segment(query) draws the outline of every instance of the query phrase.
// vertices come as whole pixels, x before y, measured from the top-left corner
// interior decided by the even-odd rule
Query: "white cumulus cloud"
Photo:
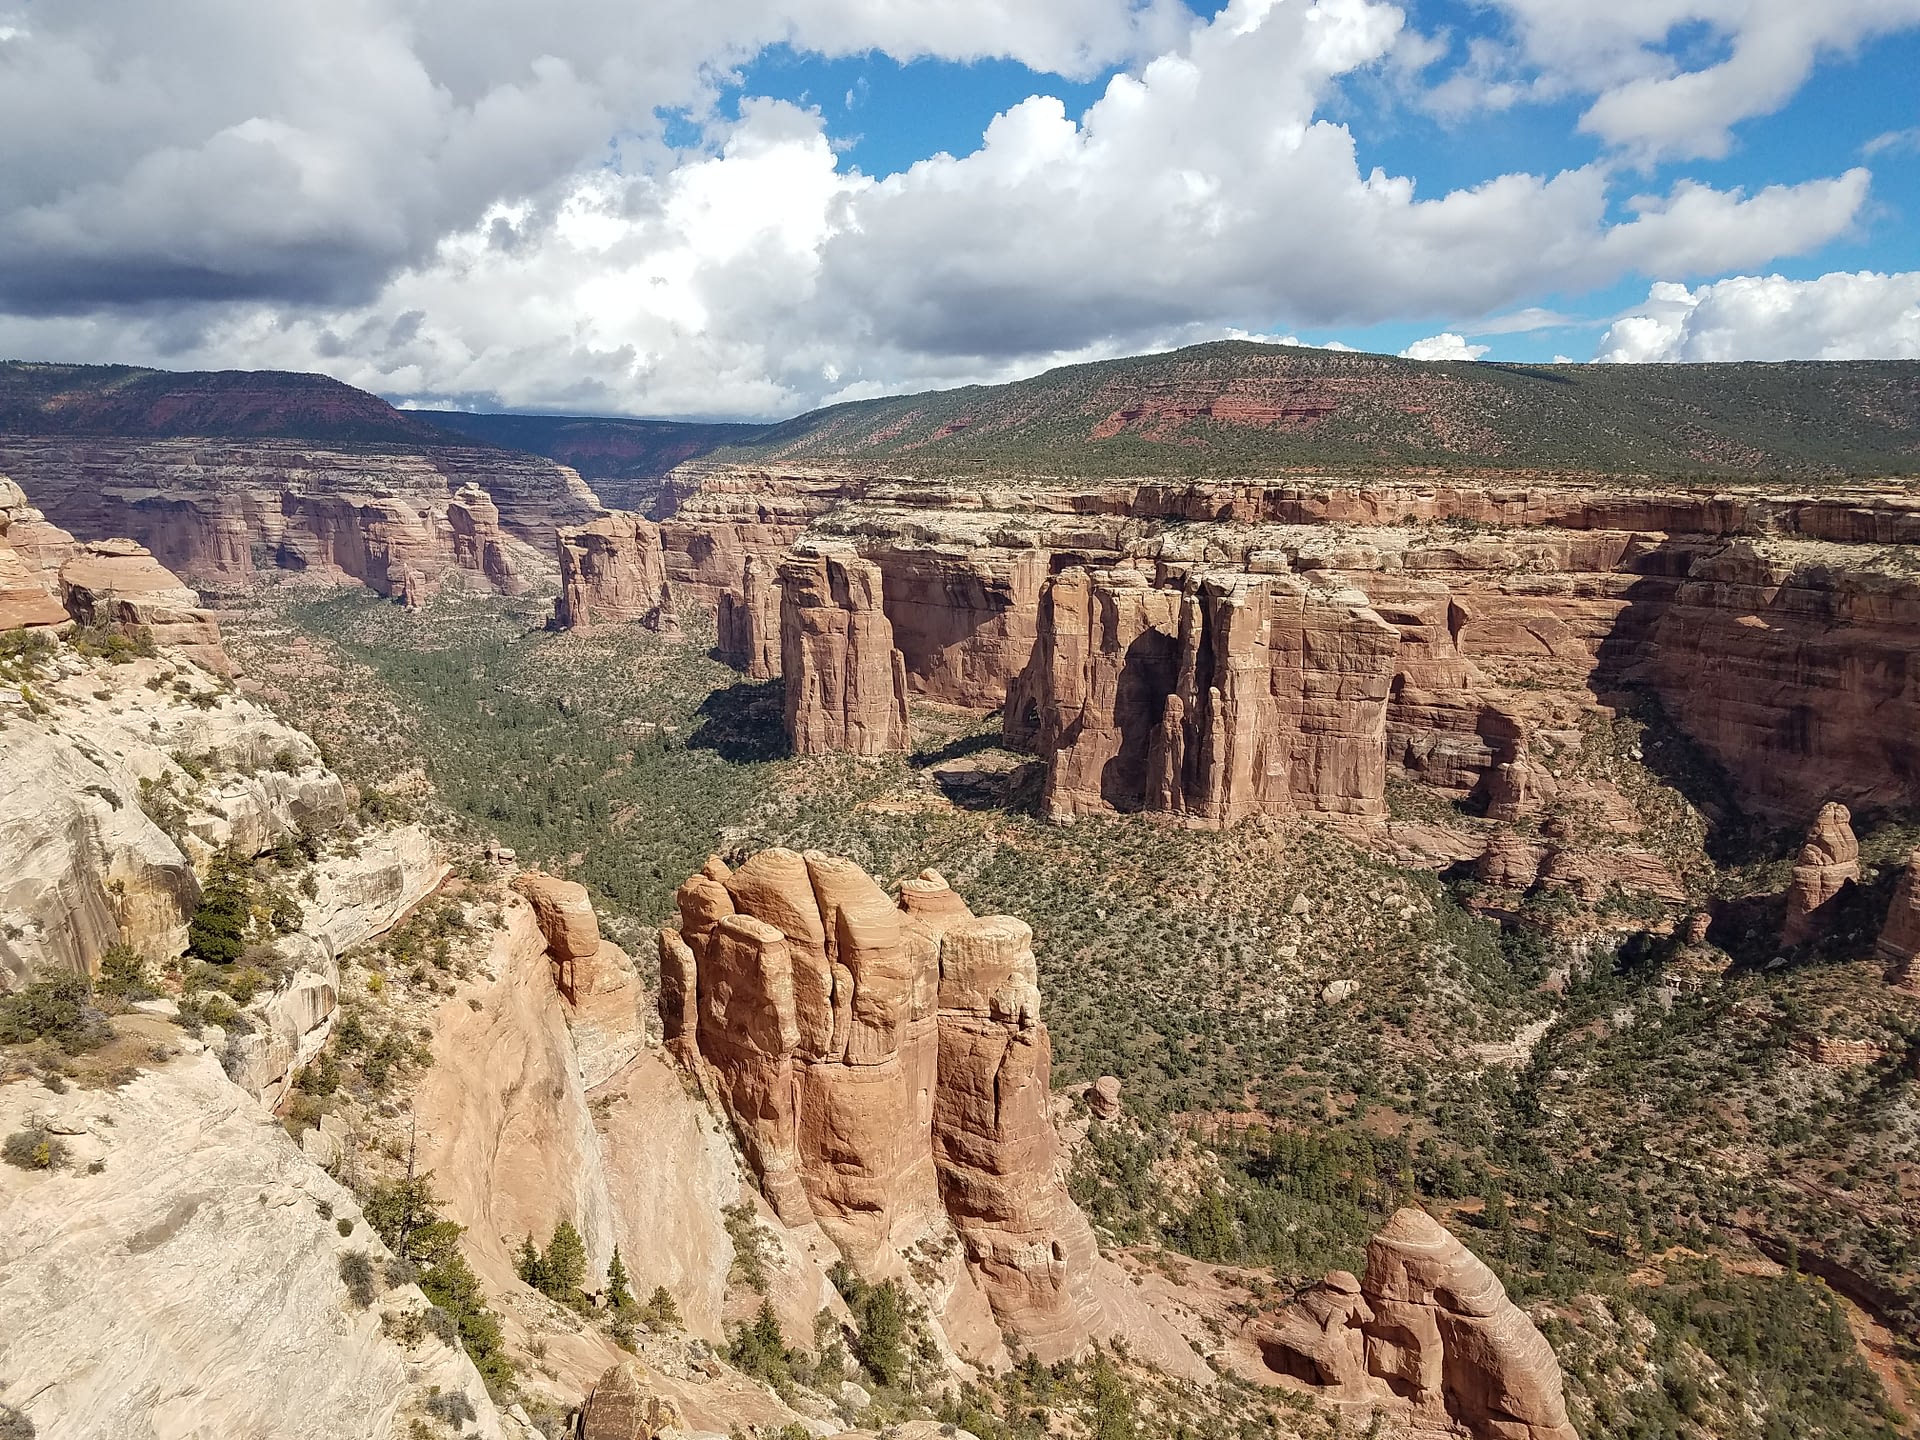
[[[1414,341],[1399,352],[1400,358],[1427,361],[1475,361],[1489,353],[1491,346],[1468,343],[1464,336],[1451,332],[1444,333]]]
[[[1595,359],[1611,362],[1658,362],[1764,360],[1920,359],[1920,271],[1897,274],[1835,272],[1810,281],[1795,281],[1777,275],[1736,277],[1693,288],[1671,282],[1655,283],[1644,306],[1614,322],[1601,342]]]

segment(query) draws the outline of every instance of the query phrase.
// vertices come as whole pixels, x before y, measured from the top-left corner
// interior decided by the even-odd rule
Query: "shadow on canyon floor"
[[[762,682],[744,681],[712,691],[695,710],[701,722],[687,740],[688,748],[710,750],[729,763],[750,764],[786,758],[791,752],[784,728],[784,683],[778,678]]]

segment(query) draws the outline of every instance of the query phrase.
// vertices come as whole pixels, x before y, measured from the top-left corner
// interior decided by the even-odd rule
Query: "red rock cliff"
[[[1047,1110],[1050,1049],[1039,1006],[1030,930],[1012,917],[975,917],[937,875],[906,882],[897,903],[850,860],[773,848],[731,870],[716,859],[680,888],[681,929],[662,932],[662,1012],[668,1046],[711,1076],[767,1196],[787,1225],[817,1221],[855,1265],[870,1274],[884,1272],[901,1250],[950,1220],[998,1323],[1047,1359],[1075,1353],[1091,1335],[1099,1314],[1091,1291],[1092,1232],[1054,1178],[1055,1141]]]
[[[558,629],[582,628],[595,624],[636,622],[665,633],[678,633],[678,624],[664,568],[659,531],[651,522],[618,512],[582,526],[557,531],[561,589],[555,603],[553,622]]]
[[[802,755],[839,751],[871,756],[908,749],[905,668],[883,608],[879,568],[845,546],[825,545],[793,553],[780,563],[782,670],[785,680],[786,729],[795,752]]]

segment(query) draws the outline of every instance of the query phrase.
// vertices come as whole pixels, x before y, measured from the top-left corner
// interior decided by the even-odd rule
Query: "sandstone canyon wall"
[[[574,472],[543,459],[476,447],[329,447],[281,440],[181,439],[138,440],[0,436],[0,470],[13,474],[57,524],[87,539],[131,536],[177,574],[212,588],[245,584],[258,572],[278,570],[320,579],[357,581],[381,594],[418,603],[451,577],[514,594],[533,575],[553,573],[555,528],[587,524],[603,512],[591,490]]]
[[[870,756],[909,749],[905,669],[883,606],[879,567],[855,555],[849,547],[823,545],[793,552],[780,564],[782,665],[787,733],[798,755],[840,751]]]
[[[672,595],[667,582],[658,526],[627,514],[612,514],[582,526],[561,528],[557,533],[561,585],[553,616],[554,629],[584,628],[599,623],[638,623],[662,633],[678,633]]]
[[[730,869],[716,859],[680,889],[681,928],[661,932],[661,1005],[667,1043],[714,1084],[774,1210],[789,1227],[818,1223],[857,1267],[872,1275],[898,1267],[898,1253],[949,1223],[959,1235],[972,1281],[984,1292],[996,1323],[1046,1359],[1079,1350],[1099,1324],[1091,1231],[1053,1174],[1056,1143],[1047,1111],[1050,1045],[1041,1021],[1031,932],[1012,917],[977,917],[931,872],[903,885],[897,902],[849,860],[773,849]]]
[[[1920,802],[1920,696],[1909,660],[1920,631],[1920,588],[1898,559],[1920,536],[1920,504],[1900,487],[1865,485],[1811,497],[1758,487],[1717,491],[1625,486],[1615,480],[1511,487],[1471,482],[930,482],[870,474],[707,465],[685,467],[669,488],[661,532],[670,583],[727,616],[721,648],[758,678],[772,660],[764,572],[794,549],[846,548],[878,569],[878,591],[906,693],[987,710],[1004,704],[1007,739],[1048,761],[1048,808],[1061,818],[1111,808],[1163,809],[1202,825],[1287,809],[1378,820],[1389,775],[1483,804],[1496,818],[1540,814],[1556,802],[1556,780],[1540,757],[1620,697],[1645,690],[1730,778],[1749,811],[1773,823],[1806,824],[1825,801],[1897,807]],[[793,717],[807,749],[846,747],[844,703],[809,679]],[[783,650],[816,601],[780,610]]]

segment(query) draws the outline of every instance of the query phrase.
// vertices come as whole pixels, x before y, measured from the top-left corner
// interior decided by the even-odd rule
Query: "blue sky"
[[[1866,162],[1873,171],[1872,205],[1860,226],[1803,255],[1782,257],[1765,268],[1789,279],[1808,281],[1835,270],[1913,271],[1920,257],[1920,28],[1826,59],[1784,109],[1741,122],[1735,147],[1725,158],[1659,162],[1634,172],[1611,206],[1619,219],[1634,191],[1663,191],[1682,178],[1728,188],[1802,182]],[[772,97],[819,110],[842,164],[881,178],[941,151],[961,156],[975,149],[992,118],[1034,94],[1059,97],[1076,118],[1100,98],[1117,67],[1074,81],[1008,61],[899,61],[880,53],[830,58],[781,44],[769,48],[730,77],[721,106],[737,107],[744,97]],[[1344,83],[1325,113],[1353,130],[1364,165],[1415,178],[1422,194],[1470,187],[1511,171],[1545,174],[1607,160],[1606,146],[1578,129],[1585,97],[1458,117],[1435,116],[1376,73]],[[1456,320],[1461,334],[1492,346],[1488,358],[1520,361],[1587,360],[1611,320],[1646,299],[1650,278],[1711,281],[1719,274],[1629,276],[1598,290],[1538,292],[1515,311],[1536,308],[1567,317],[1570,323],[1530,332],[1481,332],[1472,318]],[[1293,334],[1310,343],[1343,342],[1365,350],[1394,352],[1434,332],[1433,317],[1335,328],[1297,325],[1283,313],[1249,313],[1240,324],[1249,331]],[[1452,30],[1449,58],[1460,59],[1470,39],[1501,33],[1495,15],[1482,5],[1428,2],[1408,7],[1417,20]],[[1701,64],[1725,57],[1726,45],[1710,28],[1696,23],[1675,31],[1668,48]],[[1872,141],[1904,132],[1909,138],[1868,155]]]
[[[482,26],[463,0],[358,0],[350,7],[261,8],[255,0],[176,0],[166,8],[99,0],[0,0],[0,354],[32,358],[323,371],[408,404],[717,418],[782,416],[841,399],[1019,377],[1057,364],[1240,335],[1449,359],[1648,361],[1920,357],[1920,0],[1234,0],[1203,11],[1169,0],[585,0],[494,7]]]

